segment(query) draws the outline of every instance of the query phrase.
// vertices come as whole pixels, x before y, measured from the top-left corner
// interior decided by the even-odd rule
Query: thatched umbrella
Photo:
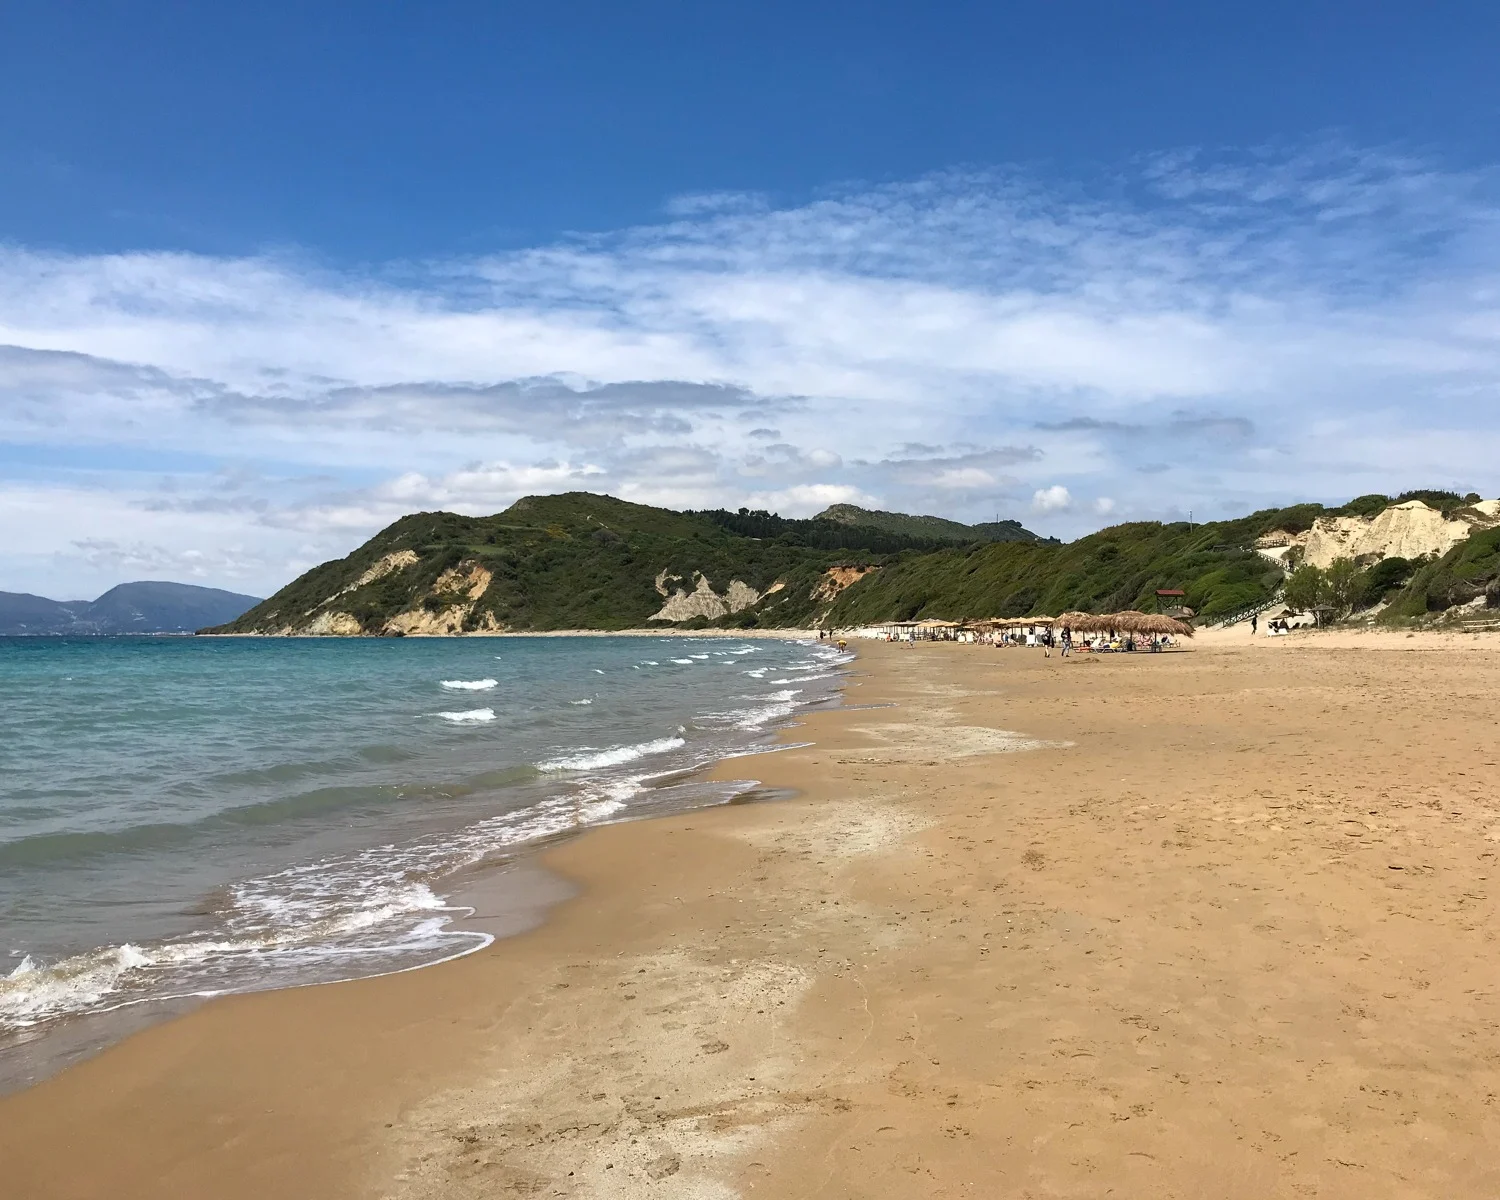
[[[1147,614],[1132,609],[1113,614],[1107,614],[1099,618],[1112,630],[1123,633],[1152,635],[1167,634],[1178,636],[1192,637],[1194,631],[1190,625],[1162,614]]]
[[[1194,632],[1191,626],[1181,621],[1159,614],[1146,614],[1133,609],[1113,614],[1092,614],[1073,611],[1061,614],[1055,621],[1056,626],[1070,629],[1076,633],[1090,633],[1169,634],[1175,636],[1192,637]]]
[[[1150,634],[1165,634],[1190,638],[1194,636],[1194,628],[1189,624],[1162,614],[1144,614],[1144,619],[1138,632]]]

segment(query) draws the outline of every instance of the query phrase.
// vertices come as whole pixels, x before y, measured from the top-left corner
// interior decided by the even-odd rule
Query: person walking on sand
[[[1250,621],[1252,637],[1256,635],[1258,624],[1258,614],[1252,614],[1251,623]]]

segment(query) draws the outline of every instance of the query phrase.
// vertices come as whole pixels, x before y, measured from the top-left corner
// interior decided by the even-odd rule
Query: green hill
[[[943,542],[993,542],[1057,540],[1042,539],[1013,520],[1009,520],[970,525],[930,515],[913,515],[866,509],[851,504],[836,504],[824,510],[813,519],[849,526],[873,528],[908,537]]]
[[[1183,602],[1204,619],[1227,616],[1271,599],[1284,582],[1283,567],[1256,549],[1256,540],[1273,531],[1296,536],[1328,515],[1372,515],[1390,503],[1385,497],[1363,497],[1336,510],[1309,503],[1206,524],[1138,522],[1115,526],[1065,544],[1035,538],[984,542],[971,535],[984,527],[841,507],[807,521],[757,511],[675,512],[585,493],[525,498],[493,517],[421,512],[401,519],[346,557],[317,567],[215,633],[398,635],[566,629],[859,626],[892,620],[1052,614],[1067,610],[1156,609],[1158,590],[1181,590]],[[1477,534],[1439,561],[1414,563],[1378,573],[1393,616],[1441,609],[1495,595],[1500,534]],[[961,541],[945,535],[946,526],[967,531]]]
[[[773,536],[747,536],[727,527],[745,519],[738,514],[673,512],[586,493],[523,498],[499,515],[475,518],[440,512],[415,514],[399,520],[346,557],[316,567],[238,619],[207,633],[420,634],[582,628],[606,630],[644,627],[665,610],[662,626],[808,624],[842,586],[830,567],[866,568],[920,544],[876,529],[860,531],[818,522],[785,522]]]
[[[1410,570],[1410,577],[1381,615],[1383,621],[1394,622],[1423,617],[1478,602],[1490,610],[1500,608],[1500,527],[1477,532],[1440,558],[1429,562],[1407,563],[1397,560]]]
[[[1322,506],[1297,506],[1291,509],[1267,510],[1236,521],[1202,524],[1131,523],[1115,526],[1064,545],[1013,542],[956,548],[900,561],[841,594],[827,620],[843,627],[900,618],[1053,615],[1067,610],[1114,611],[1130,608],[1155,610],[1157,589],[1182,589],[1184,603],[1204,618],[1226,615],[1270,598],[1283,580],[1282,570],[1253,549],[1256,538],[1273,529],[1306,527]]]

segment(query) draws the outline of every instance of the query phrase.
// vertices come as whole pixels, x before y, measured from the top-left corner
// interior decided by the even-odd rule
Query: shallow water
[[[701,783],[692,772],[724,756],[754,750],[800,708],[832,698],[842,654],[814,642],[628,638],[570,639],[0,639],[0,1037],[33,1039],[72,1017],[169,997],[283,986],[406,969],[475,950],[492,934],[460,923],[465,909],[449,901],[455,879],[478,864],[503,860],[530,844],[595,824],[731,799],[739,788]]]

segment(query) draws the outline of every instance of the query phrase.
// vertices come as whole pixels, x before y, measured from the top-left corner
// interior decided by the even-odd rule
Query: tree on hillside
[[[1334,620],[1342,620],[1348,616],[1364,592],[1364,573],[1352,558],[1344,557],[1334,560],[1324,572],[1324,583],[1326,591],[1326,602]]]
[[[1324,570],[1310,564],[1299,567],[1289,576],[1285,589],[1285,598],[1288,605],[1298,610],[1311,612],[1320,626],[1346,618],[1366,592],[1366,575],[1351,558],[1338,558]]]
[[[1323,571],[1315,565],[1308,564],[1299,567],[1290,575],[1285,586],[1284,597],[1288,606],[1295,610],[1313,613],[1316,620],[1321,624],[1326,588]]]

